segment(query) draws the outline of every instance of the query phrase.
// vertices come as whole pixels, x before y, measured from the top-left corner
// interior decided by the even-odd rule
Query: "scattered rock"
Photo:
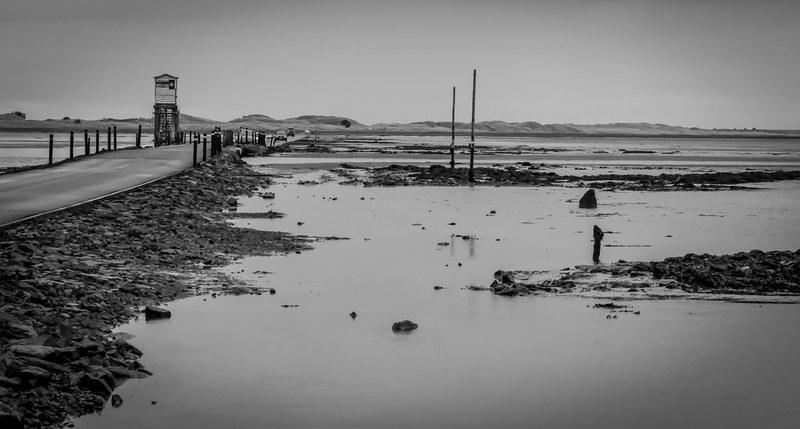
[[[79,386],[92,392],[100,396],[105,400],[111,396],[113,390],[116,386],[116,382],[112,374],[106,370],[99,369],[81,376],[78,382]]]
[[[414,330],[418,328],[418,324],[415,323],[409,320],[404,320],[399,322],[395,322],[392,326],[393,332],[409,332]]]
[[[356,319],[357,315],[358,314],[354,311],[350,313],[350,317],[353,319]]]
[[[12,353],[17,355],[28,356],[48,361],[62,361],[74,354],[75,350],[74,348],[58,348],[44,345],[24,344],[16,344],[8,347],[8,350]]]
[[[37,335],[36,331],[32,326],[20,323],[8,323],[3,331],[4,336],[18,339],[32,337]]]
[[[23,429],[24,427],[22,420],[18,412],[10,407],[10,406],[0,401],[0,427],[4,429]]]
[[[152,306],[145,306],[145,320],[151,320],[164,319],[171,318],[171,312],[163,308]]]

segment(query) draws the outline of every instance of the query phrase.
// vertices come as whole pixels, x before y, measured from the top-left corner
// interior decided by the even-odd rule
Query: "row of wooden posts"
[[[476,80],[477,74],[476,69],[473,69],[472,100],[471,130],[469,147],[470,153],[468,175],[468,179],[470,182],[474,182],[474,171],[473,173],[474,161],[475,133],[475,106]],[[451,126],[450,165],[451,169],[455,167],[455,114],[456,88],[454,85],[452,90],[452,113]]]
[[[265,146],[268,134],[264,132],[245,128],[238,131],[238,133],[231,130],[222,130],[218,126],[210,135],[219,135],[222,140],[223,147],[235,144],[256,144]],[[179,137],[180,143],[191,143],[202,134],[192,131],[184,131]],[[204,132],[202,136],[208,136]]]
[[[107,128],[107,151],[117,150],[117,126]],[[84,128],[84,156],[91,155],[91,137],[88,130]],[[49,134],[48,164],[52,165],[54,161],[54,134]],[[75,132],[70,130],[69,145],[69,161],[75,157]],[[95,154],[100,153],[100,130],[95,130]],[[140,124],[136,134],[136,147],[141,148],[142,128]]]
[[[210,156],[213,157],[221,153],[223,145],[223,133],[220,127],[216,127],[210,136],[211,148]],[[198,147],[201,143],[201,133],[197,132],[183,132],[183,141],[193,143],[193,166],[196,166],[198,162]],[[202,162],[206,162],[207,158],[209,135],[203,132],[202,137],[202,154],[201,158]]]
[[[181,134],[183,143],[193,143],[193,165],[196,166],[198,162],[198,146],[202,143],[202,163],[208,160],[208,134],[196,132],[186,132]],[[210,134],[211,149],[210,156],[214,157],[222,152],[222,147],[233,144],[233,136],[225,136],[227,141],[223,144],[223,131],[218,127]],[[107,128],[107,151],[118,150],[117,135],[117,126]],[[264,143],[264,133],[253,131],[246,136],[235,140],[244,142],[253,139],[259,143]],[[92,138],[89,131],[84,129],[84,157],[92,154],[91,148]],[[69,160],[73,160],[76,156],[75,145],[75,132],[71,130],[69,140]],[[54,161],[54,134],[49,134],[48,165],[52,165]],[[98,154],[101,150],[100,130],[95,130],[94,137],[95,148],[94,153]],[[139,125],[136,133],[135,148],[142,148],[142,126]]]

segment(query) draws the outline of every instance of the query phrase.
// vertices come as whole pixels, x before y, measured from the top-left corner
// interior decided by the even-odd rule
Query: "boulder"
[[[105,399],[109,398],[116,386],[116,382],[114,376],[109,371],[100,369],[81,376],[78,383],[78,386],[100,396]]]
[[[10,378],[0,375],[0,387],[18,388],[19,387],[21,382],[18,378]]]
[[[8,323],[4,331],[4,336],[20,339],[21,338],[27,338],[32,337],[37,335],[36,331],[32,326],[19,323]]]
[[[597,202],[594,189],[590,189],[582,196],[579,202],[579,208],[592,209],[597,208]]]
[[[415,323],[409,320],[402,320],[404,321],[395,322],[392,326],[393,332],[409,332],[418,328],[418,324]]]
[[[61,361],[74,354],[75,349],[66,347],[64,348],[60,348],[42,345],[24,344],[16,344],[10,346],[8,350],[17,355],[24,356],[28,356],[49,361]]]
[[[35,366],[24,366],[16,371],[16,375],[28,386],[42,386],[48,384],[52,377],[52,374],[48,371],[42,368]]]
[[[0,427],[7,429],[23,429],[24,427],[20,415],[13,409],[9,406],[2,402],[0,402]]]
[[[146,306],[145,311],[145,319],[148,320],[162,319],[171,318],[171,312],[163,308],[151,306]]]

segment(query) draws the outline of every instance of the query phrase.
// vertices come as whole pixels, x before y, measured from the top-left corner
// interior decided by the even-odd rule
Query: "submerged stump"
[[[594,225],[593,230],[593,237],[594,241],[593,248],[593,260],[596,265],[600,262],[600,251],[601,243],[604,233],[597,225]]]

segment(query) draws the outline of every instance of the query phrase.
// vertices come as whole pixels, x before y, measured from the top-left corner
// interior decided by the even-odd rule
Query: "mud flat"
[[[112,328],[144,314],[161,315],[156,306],[178,298],[206,292],[260,294],[266,291],[254,289],[214,269],[244,255],[266,255],[298,252],[309,248],[310,238],[283,233],[233,227],[227,220],[238,204],[236,196],[248,196],[270,184],[269,178],[256,174],[234,155],[226,155],[190,171],[116,196],[0,230],[0,424],[4,428],[57,426],[70,416],[101,410],[124,379],[146,377],[149,373],[139,362],[142,352],[128,342],[129,336],[112,332]]]
[[[744,184],[800,179],[800,171],[755,171],[667,174],[609,174],[565,175],[542,171],[540,166],[526,162],[503,167],[475,167],[474,172],[475,182],[468,181],[468,168],[450,168],[440,165],[425,167],[410,165],[392,165],[388,167],[365,169],[344,163],[337,172],[351,177],[351,184],[361,183],[367,186],[462,186],[471,184],[489,186],[549,186],[570,184],[581,186],[586,185],[605,190],[658,191],[681,190],[699,190],[703,191],[747,189]]]
[[[495,279],[489,288],[495,294],[505,296],[540,294],[568,294],[619,299],[663,299],[670,298],[693,299],[714,299],[749,302],[800,302],[800,251],[768,251],[753,250],[730,255],[688,254],[684,256],[668,258],[657,262],[633,262],[621,261],[610,264],[584,265],[555,272],[541,271],[508,271],[498,270],[494,275]]]

